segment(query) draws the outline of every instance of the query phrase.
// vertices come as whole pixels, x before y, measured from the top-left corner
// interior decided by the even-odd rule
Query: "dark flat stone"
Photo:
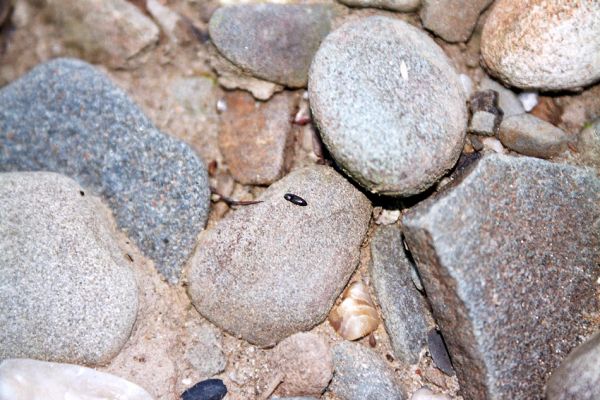
[[[55,171],[69,176],[106,199],[120,226],[144,253],[155,261],[157,269],[172,282],[177,280],[182,266],[195,245],[197,235],[204,227],[209,207],[209,191],[205,167],[199,157],[184,143],[161,133],[129,98],[104,75],[87,63],[73,59],[57,59],[38,66],[23,77],[0,90],[0,171]]]
[[[600,275],[600,179],[589,171],[532,158],[495,155],[481,159],[459,185],[436,198],[420,204],[408,213],[403,220],[405,236],[417,264],[436,320],[440,326],[461,386],[463,396],[467,399],[540,399],[543,395],[543,387],[549,374],[569,352],[598,326],[597,316],[600,305],[597,294],[597,280]]]
[[[227,393],[227,389],[222,380],[218,379],[210,379],[199,382],[181,394],[181,400],[222,400]]]

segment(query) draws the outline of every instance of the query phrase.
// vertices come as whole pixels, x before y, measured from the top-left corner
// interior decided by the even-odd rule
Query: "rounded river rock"
[[[373,192],[389,195],[405,196],[418,194],[432,185],[454,165],[462,149],[467,122],[466,97],[459,78],[443,51],[423,32],[405,22],[384,17],[371,17],[347,23],[329,35],[323,42],[314,59],[309,76],[309,92],[312,111],[324,142],[333,157],[343,170],[364,187]]]
[[[359,249],[367,230],[371,212],[370,202],[362,193],[331,168],[323,166],[316,166],[294,171],[267,189],[259,199],[262,203],[241,208],[230,214],[214,228],[202,234],[188,274],[190,296],[198,311],[216,325],[236,336],[263,347],[272,346],[295,332],[309,330],[324,319],[358,263]],[[293,193],[306,201],[307,206],[300,206],[284,199],[285,193]]]

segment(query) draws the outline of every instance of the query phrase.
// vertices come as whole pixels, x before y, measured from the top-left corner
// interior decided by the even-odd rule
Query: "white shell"
[[[373,332],[379,326],[379,318],[375,307],[372,301],[367,287],[361,280],[350,284],[342,294],[342,301],[332,312],[329,317],[329,321],[334,328],[344,339],[353,340],[359,339]]]

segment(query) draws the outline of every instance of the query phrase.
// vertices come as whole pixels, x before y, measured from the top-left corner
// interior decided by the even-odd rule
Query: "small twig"
[[[243,206],[256,204],[264,202],[262,201],[245,201],[235,200],[225,196],[219,193],[215,188],[211,187],[210,190],[211,190],[211,194],[216,196],[219,198],[215,200],[212,201],[216,202],[221,201],[225,203],[229,206]]]

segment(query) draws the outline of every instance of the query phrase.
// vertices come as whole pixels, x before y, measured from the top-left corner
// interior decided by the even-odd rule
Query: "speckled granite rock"
[[[582,344],[575,348],[561,364],[552,374],[548,381],[546,388],[546,396],[547,400],[594,400],[600,398],[600,332],[598,332]]]
[[[504,119],[501,123],[498,136],[503,145],[508,148],[521,154],[541,158],[550,158],[558,155],[567,149],[567,146],[570,139],[566,133],[557,127],[541,119],[529,114],[521,114]]]
[[[225,217],[215,228],[202,234],[196,252],[191,260],[188,275],[190,295],[195,306],[202,315],[221,328],[252,343],[265,347],[271,346],[293,333],[308,330],[324,319],[358,263],[359,248],[366,232],[371,213],[371,206],[367,198],[346,180],[330,167],[314,166],[294,171],[274,184],[258,198],[264,202],[239,209]],[[299,206],[283,198],[286,193],[296,194],[307,202],[307,206]]]
[[[426,301],[414,285],[411,273],[413,268],[405,253],[401,231],[396,225],[380,226],[375,233],[371,242],[371,252],[372,260],[370,271],[372,282],[384,319],[385,326],[389,336],[395,356],[406,363],[413,364],[418,363],[420,350],[427,346],[427,332],[435,326]]]
[[[577,143],[577,149],[581,160],[584,164],[595,168],[600,172],[600,118],[586,127],[580,132]]]
[[[424,27],[449,42],[466,42],[471,35],[477,23],[480,14],[484,10],[491,4],[493,0],[422,0],[423,4],[420,11],[420,16]]]
[[[84,58],[92,62],[100,62],[116,68],[126,68],[138,66],[147,51],[158,43],[160,31],[151,18],[147,16],[135,5],[125,0],[48,0],[44,2],[53,21],[60,29],[64,39],[69,45],[81,51]]]
[[[411,12],[417,10],[421,4],[421,0],[338,0],[342,3],[352,7],[357,7],[382,8],[402,12]]]
[[[529,89],[551,90],[576,89],[590,84],[600,79],[600,22],[600,2],[593,0],[585,0],[572,2],[559,0],[498,0],[494,4],[483,28],[481,42],[481,52],[482,58],[489,71],[503,81],[513,86]]]
[[[330,30],[330,12],[327,6],[319,5],[280,4],[249,4],[219,8],[212,16],[209,25],[209,30],[212,41],[222,54],[243,70],[259,78],[291,87],[302,87],[306,86],[310,63],[322,40]]]
[[[0,363],[0,399],[7,400],[57,400],[74,399],[97,400],[115,399],[130,400],[153,400],[152,396],[139,386],[119,377],[77,365],[65,364],[26,359],[8,359]]]
[[[104,197],[112,209],[120,228],[128,234],[146,255],[154,260],[159,271],[171,281],[177,281],[182,266],[195,246],[197,234],[203,229],[208,215],[210,193],[205,167],[197,155],[185,144],[159,132],[133,102],[103,74],[87,63],[73,59],[57,59],[38,66],[20,79],[0,89],[0,171],[33,170],[46,170],[59,172],[73,178],[85,187]]]
[[[467,121],[466,98],[461,81],[443,51],[423,32],[400,20],[376,16],[349,22],[327,36],[316,55],[311,67],[309,83],[310,104],[324,143],[339,166],[362,186],[375,193],[403,196],[414,195],[427,189],[455,164],[463,145]]]
[[[344,400],[387,399],[402,400],[406,399],[406,391],[396,380],[394,372],[376,352],[358,343],[345,341],[333,347],[334,366],[335,372],[329,388],[339,399]]]
[[[75,363],[97,364],[106,362],[116,355],[128,338],[136,318],[138,299],[135,279],[102,216],[94,202],[76,182],[62,175],[46,172],[25,172],[21,173],[0,173],[0,271],[0,359],[23,357]]]
[[[598,327],[600,304],[597,286],[600,270],[597,260],[600,254],[600,179],[589,171],[532,158],[491,155],[482,159],[459,185],[436,198],[419,204],[403,218],[405,236],[419,269],[436,320],[442,330],[465,398],[488,398],[493,399],[540,398],[547,376],[580,341]]]

